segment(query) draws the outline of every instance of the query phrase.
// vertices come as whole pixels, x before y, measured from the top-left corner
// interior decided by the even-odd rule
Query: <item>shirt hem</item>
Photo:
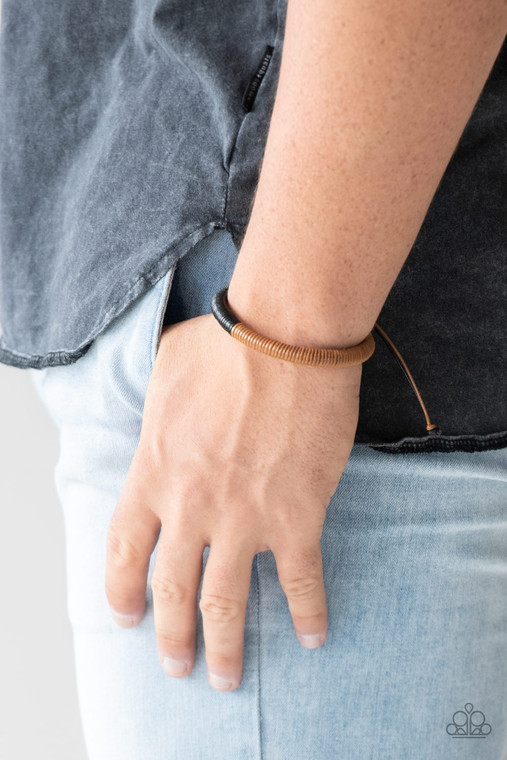
[[[358,442],[354,445],[364,445],[381,452],[391,454],[404,454],[428,452],[452,452],[456,451],[469,452],[492,450],[507,447],[507,430],[483,435],[473,435],[439,436],[433,435],[425,437],[406,437],[394,442],[385,443],[379,442]]]
[[[78,347],[74,349],[57,349],[40,354],[27,354],[8,347],[5,342],[5,336],[0,336],[0,364],[4,364],[21,369],[41,369],[48,367],[67,365],[74,363],[88,351],[96,337],[108,327],[110,323],[160,279],[167,274],[168,269],[191,250],[196,244],[209,235],[216,229],[227,229],[235,240],[238,233],[237,224],[221,219],[212,219],[171,244],[159,258],[131,284],[127,285],[120,300],[112,304],[99,323],[91,331]]]

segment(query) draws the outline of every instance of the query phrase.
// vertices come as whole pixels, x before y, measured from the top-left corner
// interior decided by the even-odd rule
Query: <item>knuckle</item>
[[[315,576],[308,576],[302,577],[292,576],[294,577],[283,578],[279,578],[281,587],[286,595],[295,598],[303,598],[311,596],[317,591],[320,586],[320,578]]]
[[[237,601],[228,599],[215,595],[207,595],[201,596],[199,603],[199,610],[210,619],[219,622],[227,623],[236,619],[241,614],[241,606]]]
[[[182,635],[178,636],[177,634],[161,631],[157,631],[157,638],[159,643],[159,647],[165,651],[172,652],[177,652],[187,648],[189,643],[188,638]]]
[[[206,648],[206,661],[209,668],[213,672],[217,669],[224,673],[233,673],[237,670],[238,664],[237,658],[231,656],[227,656],[223,651],[213,649],[208,646]]]
[[[105,595],[110,606],[115,611],[121,614],[127,614],[131,612],[134,607],[138,608],[138,601],[129,590],[116,583],[113,583],[110,579],[106,579],[105,586]]]
[[[128,567],[139,564],[140,554],[138,547],[130,540],[126,537],[121,535],[115,531],[109,531],[107,541],[107,551],[110,558],[114,564],[120,567]]]
[[[154,596],[160,601],[173,604],[180,605],[185,603],[189,596],[188,589],[171,578],[158,574],[152,576],[150,584]]]
[[[115,588],[106,587],[106,597],[110,606],[116,611],[121,614],[128,614],[133,605],[133,599],[127,594],[122,592]]]

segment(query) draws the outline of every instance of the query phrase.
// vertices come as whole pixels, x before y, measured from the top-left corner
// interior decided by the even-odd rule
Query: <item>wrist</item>
[[[231,310],[239,320],[249,327],[267,337],[293,345],[323,348],[346,348],[357,345],[372,331],[375,319],[368,325],[363,315],[359,315],[359,309],[343,308],[330,289],[330,284],[309,288],[301,277],[298,281],[284,277],[277,280],[270,270],[250,267],[240,256],[230,281],[227,294],[227,300]]]

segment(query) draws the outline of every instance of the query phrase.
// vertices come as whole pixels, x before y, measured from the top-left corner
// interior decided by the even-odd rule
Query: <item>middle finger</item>
[[[203,544],[195,537],[182,537],[166,526],[162,526],[153,574],[150,583],[153,595],[154,619],[160,664],[168,674],[175,677],[186,676],[192,669],[195,657],[195,647],[197,608],[196,601],[202,570],[202,560]]]
[[[209,684],[220,691],[233,691],[241,681],[243,660],[244,634],[246,609],[251,579],[252,563],[255,552],[250,546],[241,543],[236,535],[213,540],[210,544],[209,553],[204,574],[199,608],[202,614]]]

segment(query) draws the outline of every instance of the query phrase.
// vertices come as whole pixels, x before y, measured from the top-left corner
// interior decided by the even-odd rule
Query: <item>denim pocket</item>
[[[150,345],[150,375],[153,370],[156,357],[160,343],[161,334],[164,322],[164,317],[168,304],[174,279],[174,274],[179,261],[176,261],[171,267],[163,278],[161,287],[155,310],[154,321]]]
[[[156,299],[155,322],[152,330],[150,360],[150,372],[153,369],[162,331],[165,326],[188,320],[211,312],[211,301],[217,290],[229,284],[237,260],[238,254],[231,233],[225,229],[217,228],[210,234],[200,240],[176,262],[166,275]]]

